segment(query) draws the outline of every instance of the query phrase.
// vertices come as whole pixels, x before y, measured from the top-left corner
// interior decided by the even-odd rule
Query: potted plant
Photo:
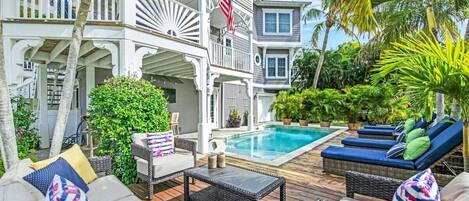
[[[270,108],[270,112],[275,111],[276,117],[279,121],[280,119],[282,120],[284,125],[290,125],[292,121],[291,116],[289,109],[288,98],[289,95],[287,91],[280,91],[276,98],[276,99],[273,103]]]
[[[341,97],[340,93],[336,90],[332,89],[324,89],[318,93],[317,100],[318,98],[318,106],[319,112],[320,126],[323,127],[330,127],[332,121],[337,115],[341,102]]]
[[[290,119],[290,122],[286,122],[291,124],[292,119],[297,120],[302,118],[302,106],[303,98],[301,93],[295,93],[297,94],[292,94],[287,97],[286,108],[287,112],[288,110],[287,116],[286,114],[287,119]]]
[[[248,121],[249,113],[250,112],[246,111],[243,113],[243,126],[247,126],[248,125]]]
[[[239,111],[237,109],[234,109],[230,110],[230,112],[228,122],[228,127],[232,128],[236,128],[240,127],[241,123],[241,119]]]
[[[344,118],[348,123],[347,123],[349,130],[354,131],[358,130],[361,124],[359,120],[361,117],[364,105],[362,101],[366,99],[366,94],[368,90],[367,90],[370,86],[357,85],[352,87],[345,89],[345,93],[343,96],[343,100],[341,103],[342,115]]]

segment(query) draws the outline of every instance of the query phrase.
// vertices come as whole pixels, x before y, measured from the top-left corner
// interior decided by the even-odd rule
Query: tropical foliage
[[[369,78],[369,71],[372,67],[372,61],[366,62],[357,59],[357,55],[361,49],[359,42],[346,42],[348,43],[341,44],[337,50],[330,50],[326,51],[326,55],[324,63],[324,68],[321,72],[319,79],[318,86],[319,89],[329,88],[342,89],[354,85],[367,83]],[[317,65],[319,58],[319,54],[318,50],[311,49],[305,51],[300,57],[295,60],[294,65],[296,72],[293,76],[293,83],[301,89],[313,88],[314,78]]]
[[[126,184],[134,183],[136,176],[136,164],[132,156],[131,151],[132,134],[146,132],[156,132],[167,131],[169,128],[169,114],[167,110],[167,101],[163,91],[157,88],[148,81],[129,78],[113,78],[105,82],[105,84],[94,89],[90,95],[91,101],[89,112],[90,116],[89,126],[93,135],[99,137],[100,145],[96,152],[99,155],[109,155],[112,157],[113,171],[116,176]]]

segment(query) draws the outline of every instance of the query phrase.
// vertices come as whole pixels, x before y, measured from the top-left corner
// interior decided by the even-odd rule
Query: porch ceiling
[[[172,77],[184,78],[189,79],[193,79],[194,73],[193,65],[185,60],[184,54],[174,52],[160,48],[157,53],[157,54],[145,57],[143,60],[143,71],[144,73],[160,75]]]
[[[66,64],[67,58],[69,52],[70,40],[62,40],[48,39],[44,41],[42,46],[29,50],[25,55],[25,59],[40,63],[53,63]],[[109,51],[102,49],[97,48],[94,46],[92,41],[88,41],[84,40],[81,45],[79,56],[78,65],[81,66],[91,65],[102,68],[112,68],[111,61],[111,56]]]

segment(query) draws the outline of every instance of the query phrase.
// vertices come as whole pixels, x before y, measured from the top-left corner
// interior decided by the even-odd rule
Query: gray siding
[[[255,14],[253,15],[254,19],[254,27],[253,33],[256,40],[261,42],[264,41],[288,42],[301,42],[301,15],[299,7],[281,7],[283,8],[275,7],[259,7],[254,5]],[[293,9],[292,18],[292,36],[272,35],[263,35],[263,13],[262,8],[273,9]]]
[[[237,4],[247,10],[247,11],[252,13],[253,11],[253,1],[251,0],[236,0],[238,1],[233,1]]]
[[[287,85],[289,84],[289,80],[288,76],[284,79],[267,79],[266,76],[266,71],[264,62],[265,60],[262,49],[260,48],[255,47],[254,50],[254,55],[257,51],[261,57],[262,62],[260,66],[254,65],[254,82],[258,84],[264,84],[283,85]],[[266,53],[269,54],[284,54],[288,55],[289,54],[289,50],[283,49],[267,49]],[[290,62],[287,62],[287,72],[289,72],[290,66],[289,67]],[[291,61],[289,60],[293,59],[288,56],[288,60]]]
[[[246,86],[244,85],[232,84],[228,83],[224,83],[223,86],[223,93],[222,97],[223,107],[223,112],[221,126],[226,127],[229,116],[230,110],[235,109],[237,109],[240,113],[242,121],[244,112],[249,110],[249,98],[247,97],[246,90]]]

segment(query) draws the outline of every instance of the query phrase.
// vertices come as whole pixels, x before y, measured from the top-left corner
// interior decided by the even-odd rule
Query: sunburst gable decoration
[[[172,0],[137,0],[137,25],[144,27],[151,30],[198,43],[200,39],[200,25],[199,20],[200,16],[198,11],[186,6]]]

